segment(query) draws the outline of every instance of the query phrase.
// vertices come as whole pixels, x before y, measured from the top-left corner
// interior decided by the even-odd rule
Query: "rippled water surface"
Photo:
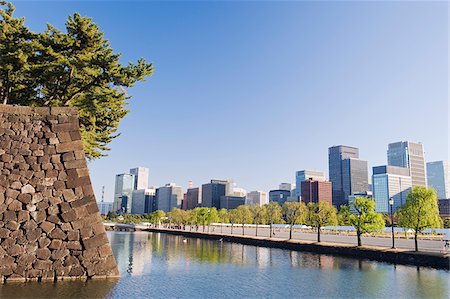
[[[368,298],[372,297],[381,298],[391,297],[396,298],[449,298],[450,286],[450,273],[446,271],[406,266],[396,266],[382,263],[260,247],[198,239],[188,239],[183,243],[183,237],[153,233],[138,232],[134,233],[120,232],[109,232],[109,236],[122,278],[115,280],[94,280],[86,282],[31,283],[19,284],[8,283],[0,286],[0,298],[172,298],[298,298],[311,297]]]

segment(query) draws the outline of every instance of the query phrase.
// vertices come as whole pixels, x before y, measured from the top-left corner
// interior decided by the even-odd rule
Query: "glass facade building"
[[[155,189],[142,189],[140,190],[134,190],[132,194],[132,198],[133,198],[132,202],[131,213],[134,214],[140,214],[149,213],[153,212],[148,208],[152,205],[149,203],[153,200],[149,197],[154,197],[155,195]]]
[[[426,163],[427,169],[427,180],[430,187],[434,188],[436,192],[439,199],[450,199],[450,170],[448,161],[437,161],[433,162]]]
[[[135,178],[134,187],[135,190],[141,190],[146,189],[148,188],[149,174],[149,169],[144,167],[138,167],[136,168],[130,169],[130,174],[134,175]]]
[[[211,183],[205,184],[202,185],[202,207],[215,207],[220,210],[220,197],[228,194],[227,191],[230,190],[230,182],[223,180],[211,180]]]
[[[283,205],[288,199],[290,197],[291,191],[287,190],[270,190],[269,193],[269,202],[276,202],[280,205]]]
[[[378,213],[390,213],[389,199],[393,197],[394,201],[393,211],[395,211],[406,203],[406,198],[412,187],[412,180],[407,168],[392,166],[378,166],[373,168],[373,175],[372,179],[373,185],[373,196],[376,206],[375,208]]]
[[[427,186],[427,179],[425,161],[423,145],[419,143],[415,143],[407,141],[403,141],[389,144],[387,154],[388,161],[388,165],[393,166],[408,168],[410,173],[409,174],[411,177],[413,186]]]
[[[135,181],[134,175],[130,174],[117,174],[115,180],[115,187],[113,207],[113,211],[120,211],[124,213],[131,213],[132,197],[132,193],[134,189],[134,185]]]
[[[295,195],[299,198],[301,198],[301,182],[305,181],[306,180],[311,179],[319,181],[325,181],[326,179],[324,173],[319,171],[309,170],[301,170],[296,172],[296,184]],[[282,189],[284,188],[279,188]]]
[[[165,212],[169,212],[174,208],[181,208],[181,206],[184,195],[182,188],[172,183],[156,189],[155,201],[152,210],[161,210]]]
[[[348,197],[354,194],[366,192],[369,190],[368,179],[368,165],[367,161],[351,158],[342,160],[342,187],[344,195],[344,204],[348,204]]]
[[[245,203],[245,197],[235,196],[227,196],[225,195],[220,197],[220,204],[221,208],[230,209],[234,209],[241,205],[244,205]]]

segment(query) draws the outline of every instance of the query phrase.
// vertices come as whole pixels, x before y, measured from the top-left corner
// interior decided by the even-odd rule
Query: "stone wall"
[[[63,278],[82,278],[118,276],[117,266],[99,213],[91,184],[80,134],[77,111],[70,108],[40,108],[0,105],[0,281],[55,280]]]

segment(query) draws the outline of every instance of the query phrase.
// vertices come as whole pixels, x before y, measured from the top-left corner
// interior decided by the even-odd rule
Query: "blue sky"
[[[308,169],[327,170],[327,147],[342,144],[360,147],[360,158],[368,160],[370,166],[386,164],[387,143],[404,140],[423,142],[428,161],[448,159],[448,27],[448,2],[440,2],[187,2],[113,1],[85,2],[35,2],[15,1],[16,15],[26,17],[26,23],[35,31],[44,30],[46,22],[62,29],[68,15],[78,12],[93,19],[105,33],[115,51],[122,53],[123,63],[143,57],[154,63],[154,76],[127,91],[133,97],[129,105],[130,113],[122,122],[120,128],[122,135],[111,144],[112,150],[107,157],[90,163],[91,176],[98,199],[103,184],[106,189],[106,200],[112,201],[115,175],[136,166],[150,167],[150,184],[157,186],[173,181],[185,188],[190,178],[197,186],[213,178],[233,178],[238,185],[249,190],[268,190],[277,187],[280,182],[293,182],[295,170]]]

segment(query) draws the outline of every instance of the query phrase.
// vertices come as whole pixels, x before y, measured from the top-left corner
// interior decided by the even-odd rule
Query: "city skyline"
[[[106,37],[116,51],[123,52],[122,60],[127,61],[131,57],[146,57],[155,64],[155,75],[147,82],[127,91],[133,98],[128,106],[131,111],[118,129],[123,134],[111,143],[112,151],[105,158],[88,163],[97,200],[101,199],[101,188],[106,185],[105,200],[113,198],[114,174],[125,171],[134,165],[148,166],[151,171],[150,185],[162,186],[168,182],[176,182],[186,190],[189,179],[199,185],[213,178],[232,178],[247,190],[271,190],[281,182],[292,182],[296,170],[311,169],[327,172],[327,148],[333,145],[346,144],[360,148],[360,158],[369,162],[368,168],[386,164],[386,145],[401,140],[423,142],[427,161],[448,160],[448,20],[446,3],[357,2],[323,3],[300,2],[294,3],[212,3],[200,2],[187,5],[170,3],[140,2],[128,7],[119,2],[101,3],[16,2],[16,16],[26,16],[26,23],[33,31],[41,31],[47,22],[61,29],[67,16],[77,11],[91,18],[107,33]],[[125,14],[135,16],[124,23],[113,21]]]

